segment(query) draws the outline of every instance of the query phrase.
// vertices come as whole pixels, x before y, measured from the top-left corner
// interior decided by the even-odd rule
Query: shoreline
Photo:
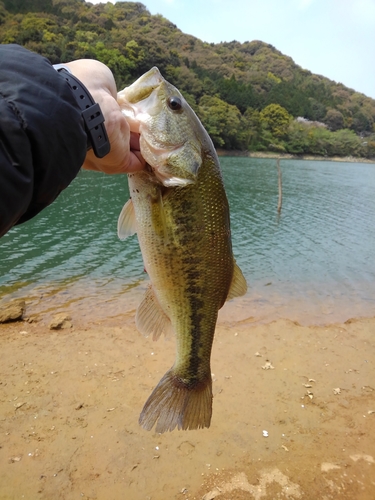
[[[327,161],[351,163],[360,163],[375,164],[375,159],[370,159],[358,157],[337,157],[339,156],[331,157],[324,157],[316,155],[295,155],[287,153],[278,153],[267,151],[258,152],[254,151],[245,151],[235,150],[231,151],[218,148],[216,151],[219,157],[242,157],[255,158],[276,159],[280,158],[281,160],[285,159],[298,160],[321,161]]]
[[[218,313],[217,327],[230,324],[234,327],[243,323],[248,323],[252,325],[267,325],[275,321],[285,320],[304,327],[329,327],[335,324],[344,324],[351,321],[372,318],[374,314],[374,309],[372,305],[360,300],[353,301],[350,297],[343,297],[338,294],[334,294],[323,300],[311,294],[307,297],[281,295],[277,292],[269,294],[271,288],[267,287],[267,294],[261,294],[259,289],[252,288],[250,293],[225,303]],[[134,321],[136,311],[143,298],[146,284],[143,284],[123,293],[113,290],[103,296],[92,288],[90,294],[84,294],[81,286],[62,287],[50,286],[46,288],[38,287],[26,294],[21,292],[5,295],[0,298],[0,313],[16,302],[24,302],[23,320],[30,323],[34,323],[46,326],[50,324],[56,316],[63,315],[69,316],[75,324],[85,328],[99,323],[104,325],[121,326],[122,321]]]

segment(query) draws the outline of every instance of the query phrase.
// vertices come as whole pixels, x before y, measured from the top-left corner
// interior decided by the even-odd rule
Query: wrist
[[[87,149],[93,149],[96,157],[102,158],[108,154],[110,150],[110,145],[104,122],[105,120],[101,110],[99,104],[95,102],[91,94],[82,82],[74,75],[72,73],[68,66],[61,64],[57,64],[52,67],[61,74],[71,89],[78,105],[81,110],[88,141]]]

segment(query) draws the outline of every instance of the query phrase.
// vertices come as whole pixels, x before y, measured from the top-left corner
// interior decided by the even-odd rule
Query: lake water
[[[235,256],[250,286],[246,297],[233,300],[223,308],[219,318],[231,321],[253,318],[262,322],[285,317],[304,323],[324,324],[357,316],[374,316],[375,310],[375,164],[316,161],[282,160],[283,204],[280,217],[277,213],[278,193],[278,176],[275,159],[220,158],[231,211],[232,235]],[[3,302],[15,297],[27,298],[28,314],[44,313],[46,317],[54,312],[69,310],[74,317],[103,320],[115,317],[136,308],[147,281],[136,236],[120,242],[117,237],[117,218],[128,196],[127,176],[111,176],[83,171],[53,204],[31,221],[14,228],[0,240],[0,298]]]

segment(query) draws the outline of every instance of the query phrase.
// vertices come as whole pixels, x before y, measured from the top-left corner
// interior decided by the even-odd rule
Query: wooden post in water
[[[281,213],[282,203],[282,175],[280,165],[280,158],[277,159],[278,178],[278,184],[279,192],[278,205],[277,210],[279,215]]]

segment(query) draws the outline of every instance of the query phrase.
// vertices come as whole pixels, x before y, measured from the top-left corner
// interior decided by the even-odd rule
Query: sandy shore
[[[139,413],[151,390],[174,361],[174,341],[144,339],[134,328],[134,310],[110,323],[97,321],[91,324],[72,317],[72,327],[51,331],[42,319],[0,325],[2,359],[0,385],[0,499],[16,499],[71,500],[75,499],[122,500],[216,499],[223,500],[263,499],[375,499],[375,318],[351,320],[345,323],[326,326],[302,326],[286,319],[257,325],[248,322],[219,321],[213,348],[212,363],[214,395],[212,423],[210,429],[195,431],[176,431],[162,435],[144,431],[138,424]]]

